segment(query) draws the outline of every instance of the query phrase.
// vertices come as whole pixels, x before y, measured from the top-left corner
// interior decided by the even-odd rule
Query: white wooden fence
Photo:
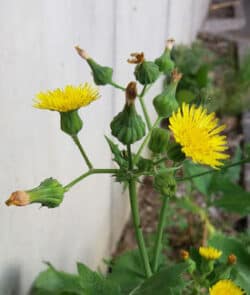
[[[127,64],[126,60],[131,52],[143,50],[149,59],[159,55],[163,49],[164,43],[167,37],[174,37],[177,42],[190,43],[194,38],[207,12],[208,0],[35,0],[0,0],[0,94],[1,98],[0,117],[1,142],[0,149],[0,254],[0,295],[12,295],[27,294],[30,285],[36,275],[44,268],[42,261],[51,261],[56,267],[69,271],[75,271],[75,261],[81,261],[96,269],[103,257],[108,257],[113,249],[128,215],[127,199],[117,184],[113,185],[109,176],[92,176],[72,189],[66,196],[61,207],[54,209],[39,208],[38,204],[24,208],[6,207],[3,202],[13,190],[32,188],[51,175],[65,184],[82,173],[86,168],[75,147],[68,137],[59,130],[59,117],[57,113],[36,110],[31,107],[33,95],[39,91],[92,80],[88,67],[75,53],[73,46],[79,44],[88,50],[90,54],[103,64],[113,66],[115,74],[115,80],[123,84],[133,80],[133,67]],[[109,150],[102,134],[110,134],[109,123],[113,115],[119,111],[124,101],[123,94],[108,86],[101,88],[102,98],[81,112],[84,119],[84,127],[80,137],[96,167],[110,167],[111,161]],[[151,93],[157,93],[157,86]]]

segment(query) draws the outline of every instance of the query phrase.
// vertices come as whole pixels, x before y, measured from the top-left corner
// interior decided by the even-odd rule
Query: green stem
[[[152,124],[147,110],[144,100],[143,96],[140,95],[139,98],[140,103],[143,111],[144,117],[145,118],[148,129],[149,131],[152,127]],[[143,93],[145,93],[145,91],[141,93],[144,95]],[[145,88],[147,86],[144,86],[144,90]]]
[[[126,89],[126,88],[112,81],[109,83],[109,84],[113,86],[118,89],[125,91]]]
[[[77,146],[79,148],[80,152],[84,159],[89,169],[92,169],[93,167],[93,166],[88,157],[85,151],[84,150],[83,146],[81,144],[77,135],[73,135],[71,136],[74,142]]]
[[[159,116],[149,131],[147,135],[144,139],[144,140],[140,146],[134,158],[134,165],[136,165],[138,161],[142,151],[147,143],[148,143],[149,140],[153,129],[154,128],[159,124],[162,118],[160,117]]]
[[[163,201],[160,213],[158,226],[157,228],[156,239],[154,249],[153,268],[153,273],[157,272],[159,263],[159,259],[162,248],[162,246],[163,232],[166,224],[167,210],[168,198],[167,196],[163,196]]]
[[[136,187],[136,183],[135,179],[131,178],[129,181],[129,192],[131,209],[133,221],[136,237],[137,242],[141,257],[143,263],[146,276],[148,279],[152,274],[151,268],[150,266],[149,259],[144,240],[141,226],[140,221],[139,208],[138,204]],[[133,163],[132,159],[131,148],[129,144],[127,147],[129,162],[129,168],[131,172],[133,169]]]
[[[204,172],[200,173],[185,177],[181,178],[177,178],[176,180],[180,182],[183,181],[190,180],[194,178],[202,176],[208,174],[212,173],[216,173],[218,171],[210,169],[212,170],[208,170]],[[235,166],[250,162],[250,158],[245,158],[247,159],[244,159],[240,161],[227,165],[222,168],[221,167],[221,171],[225,170],[226,169],[231,168]]]
[[[85,178],[91,175],[96,174],[112,174],[117,172],[119,170],[117,169],[92,169],[87,172],[81,175],[75,179],[65,186],[64,187],[65,191],[67,191],[73,186],[84,179]]]

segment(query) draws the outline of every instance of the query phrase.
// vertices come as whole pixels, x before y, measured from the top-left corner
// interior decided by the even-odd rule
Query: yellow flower
[[[219,281],[209,289],[209,295],[242,295],[246,293],[243,291],[230,280],[221,280]]]
[[[98,89],[93,87],[90,84],[86,83],[84,85],[74,86],[68,85],[63,89],[56,89],[52,91],[42,92],[38,93],[34,101],[34,107],[42,109],[46,109],[56,111],[63,112],[67,112],[71,111],[76,110],[91,103],[93,101],[99,98],[99,94]]]
[[[203,257],[208,260],[214,260],[220,258],[221,254],[222,256],[222,251],[217,250],[216,248],[210,247],[200,247],[199,250],[199,254]]]
[[[215,113],[207,114],[207,110],[201,107],[190,106],[184,103],[170,118],[170,125],[169,127],[172,131],[176,141],[182,146],[182,150],[186,156],[191,158],[194,162],[211,166],[211,167],[216,168],[224,164],[220,160],[228,159],[228,155],[223,152],[227,149],[226,144],[226,137],[218,134],[225,129],[225,125],[218,126],[218,120],[215,116]]]

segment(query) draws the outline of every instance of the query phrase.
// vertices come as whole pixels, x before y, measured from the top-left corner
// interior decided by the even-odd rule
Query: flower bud
[[[134,74],[136,78],[136,80],[140,82],[143,85],[151,84],[151,83],[155,82],[159,75],[160,74],[158,66],[153,62],[145,60],[144,55],[143,53],[133,53],[131,54],[132,58],[127,61],[130,63],[138,64],[135,68]]]
[[[167,154],[169,159],[175,162],[183,162],[181,161],[185,160],[186,155],[182,152],[182,148],[181,145],[175,142],[173,142],[169,144],[167,150]]]
[[[83,123],[78,113],[78,110],[73,110],[75,111],[64,112],[60,112],[60,116],[61,130],[68,134],[69,135],[77,135],[78,132],[82,129]]]
[[[134,101],[136,97],[137,93],[136,88],[136,82],[130,82],[126,89],[126,102],[123,110],[114,117],[110,125],[112,133],[112,135],[116,137],[119,141],[126,145],[131,144],[141,139],[145,134],[145,124],[142,119],[140,115],[137,114],[135,107]]]
[[[161,171],[155,176],[154,181],[154,188],[163,196],[167,196],[171,197],[175,195],[176,191],[176,181],[172,173],[166,172],[168,171]]]
[[[159,95],[154,98],[153,102],[155,109],[159,116],[166,118],[170,116],[173,112],[177,110],[179,105],[175,97],[176,91],[177,86],[179,81],[180,80],[182,75],[175,70],[172,72],[171,82],[163,92]]]
[[[77,46],[75,48],[80,56],[87,61],[92,71],[94,80],[96,85],[103,85],[110,84],[112,81],[113,69],[109,67],[105,66],[102,66],[94,61],[88,54],[86,51]]]
[[[163,53],[160,57],[155,60],[155,64],[157,64],[159,68],[159,70],[165,74],[170,74],[174,68],[175,65],[172,59],[171,58],[170,54],[174,44],[174,40],[173,39],[169,39],[168,41],[167,39],[167,44],[165,49]]]
[[[47,178],[49,179],[44,180],[39,186],[33,189],[25,191],[17,191],[11,194],[10,198],[6,201],[6,205],[8,206],[12,205],[19,206],[24,206],[33,203],[39,203],[43,206],[45,206],[49,208],[53,208],[59,206],[63,199],[65,191],[63,187],[57,180],[52,178]]]
[[[155,153],[161,153],[165,151],[168,145],[169,139],[170,136],[168,131],[166,129],[160,128],[154,128],[152,131],[150,139],[148,146],[151,151]]]
[[[184,260],[188,260],[190,256],[189,252],[185,250],[180,250],[180,257]]]
[[[232,254],[230,254],[227,259],[228,264],[231,265],[232,265],[237,263],[237,259],[236,255]]]

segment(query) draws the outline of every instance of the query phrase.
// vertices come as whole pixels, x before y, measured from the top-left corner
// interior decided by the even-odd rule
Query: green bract
[[[110,84],[112,81],[113,69],[109,67],[103,66],[102,66],[94,61],[92,58],[88,58],[87,61],[92,70],[94,80],[97,86],[98,85],[103,85]]]
[[[43,206],[50,208],[53,208],[59,206],[63,200],[64,194],[65,191],[63,187],[57,180],[52,178],[49,178],[41,182],[39,186],[31,190],[28,190],[27,193],[29,194],[30,198],[30,203],[39,203]]]
[[[164,171],[160,171],[155,177],[154,182],[154,186],[155,190],[159,192],[162,196],[166,196],[171,197],[175,195],[176,191],[176,181],[172,173],[171,173],[167,171],[163,170]]]
[[[65,112],[61,112],[60,115],[61,130],[68,134],[69,135],[77,135],[78,132],[82,129],[83,123],[79,115],[77,110],[75,110],[73,111]]]
[[[171,39],[167,41],[167,45],[164,51],[160,57],[156,59],[155,60],[155,64],[157,64],[159,68],[160,71],[167,75],[171,73],[175,66],[175,64],[173,60],[171,58],[171,50],[174,42],[175,41]]]
[[[156,80],[159,76],[160,73],[159,70],[158,66],[153,62],[144,60],[143,62],[138,64],[135,69],[134,73],[137,81],[138,81],[143,85],[151,84],[156,81]]]
[[[160,153],[164,152],[167,148],[170,136],[168,131],[166,129],[160,128],[156,127],[158,128],[154,128],[151,134],[150,140],[148,145],[150,150],[155,153]]]
[[[142,119],[140,115],[137,114],[134,104],[130,105],[126,104],[122,112],[115,116],[111,123],[110,128],[111,126],[112,135],[116,137],[119,141],[126,145],[131,144],[141,139],[145,134],[145,124]]]
[[[163,92],[155,97],[153,101],[153,102],[155,109],[159,116],[166,118],[170,116],[173,112],[177,110],[178,106],[179,106],[175,96],[176,94],[176,90],[178,83],[181,78],[181,74],[177,73],[177,71],[174,71],[172,77],[171,83],[167,86]]]

